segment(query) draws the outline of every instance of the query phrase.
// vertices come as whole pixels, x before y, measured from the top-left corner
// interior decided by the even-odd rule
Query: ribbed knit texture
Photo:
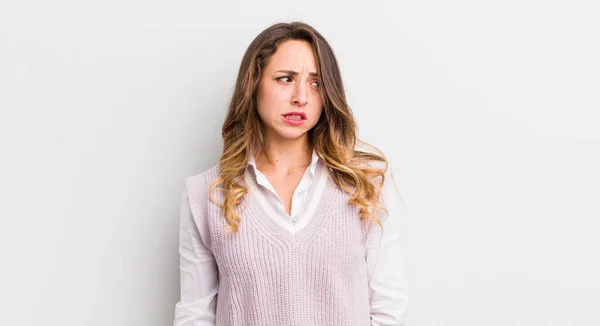
[[[348,204],[349,196],[336,186],[330,178],[327,168],[319,161],[313,183],[298,219],[293,220],[265,195],[267,190],[257,184],[251,170],[246,171],[246,181],[250,194],[243,196],[240,228],[237,233],[228,233],[224,227],[226,222],[221,209],[210,201],[208,192],[211,181],[218,176],[218,165],[202,173],[187,179],[187,189],[192,213],[203,242],[214,254],[219,270],[216,325],[339,326],[358,325],[370,325],[370,309],[365,257],[365,235],[361,226],[357,208]],[[223,202],[223,191],[213,190],[213,196],[219,202]]]

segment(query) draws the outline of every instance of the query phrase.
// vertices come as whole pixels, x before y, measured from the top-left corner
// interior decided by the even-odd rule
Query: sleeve
[[[388,215],[382,218],[383,230],[376,224],[367,236],[366,249],[366,257],[368,272],[371,309],[371,326],[381,326],[385,325],[404,326],[408,325],[408,285],[405,267],[405,249],[403,224],[405,224],[406,210],[393,179],[393,172],[390,168],[386,175],[382,194],[384,206],[388,209]]]
[[[211,251],[202,242],[191,212],[187,191],[184,190],[181,200],[179,238],[180,270],[180,300],[175,307],[175,313],[174,326],[214,326],[216,317],[216,307],[218,284],[218,271],[215,259]]]

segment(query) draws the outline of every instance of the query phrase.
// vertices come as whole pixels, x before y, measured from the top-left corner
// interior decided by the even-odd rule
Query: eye
[[[319,87],[320,85],[319,81],[313,81],[311,84],[315,87]]]
[[[293,79],[289,76],[284,76],[276,78],[277,80],[287,82],[291,82],[292,80]]]

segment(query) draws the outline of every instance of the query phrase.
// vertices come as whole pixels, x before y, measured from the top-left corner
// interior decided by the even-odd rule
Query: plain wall
[[[0,17],[0,325],[162,326],[172,324],[174,305],[179,299],[178,208],[185,177],[199,173],[216,163],[221,149],[220,129],[244,50],[258,33],[275,22],[301,20],[313,25],[327,38],[337,53],[350,103],[358,120],[361,138],[383,149],[396,169],[397,181],[409,213],[406,226],[412,326],[529,326],[600,325],[599,199],[600,195],[600,11],[597,1],[365,1],[357,2],[339,1],[146,1],[142,0],[1,1]]]

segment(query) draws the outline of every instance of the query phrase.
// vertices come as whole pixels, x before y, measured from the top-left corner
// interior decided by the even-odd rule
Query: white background
[[[171,324],[179,288],[177,237],[179,202],[185,179],[216,163],[221,149],[220,129],[242,56],[250,41],[272,22],[302,20],[316,27],[330,42],[338,55],[350,103],[358,120],[362,138],[384,149],[396,169],[397,181],[410,214],[406,228],[412,303],[410,311],[413,326],[529,326],[600,325],[600,252],[600,10],[597,1],[476,0],[326,2],[240,1],[230,2],[109,0],[7,1],[0,3],[0,325],[162,326]]]

